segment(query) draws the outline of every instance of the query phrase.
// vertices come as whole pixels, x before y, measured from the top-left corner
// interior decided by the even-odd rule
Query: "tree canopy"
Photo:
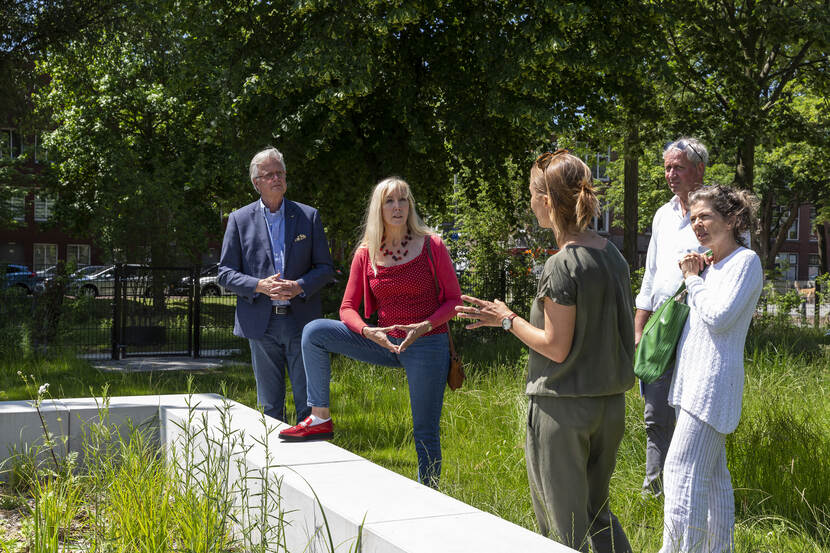
[[[157,263],[172,243],[195,259],[225,213],[256,197],[245,174],[249,158],[268,143],[284,151],[289,178],[289,197],[320,208],[330,237],[346,243],[355,237],[371,185],[392,173],[409,180],[423,209],[440,214],[453,200],[453,176],[464,175],[469,209],[499,209],[512,214],[532,156],[570,136],[602,150],[611,145],[627,166],[616,171],[623,188],[608,195],[623,208],[629,240],[667,194],[659,167],[659,146],[684,133],[702,137],[736,184],[756,191],[767,206],[814,200],[824,215],[826,194],[793,193],[797,190],[827,190],[827,181],[797,184],[793,144],[806,143],[813,157],[825,153],[828,33],[830,23],[826,1],[681,2],[498,2],[493,0],[445,1],[314,0],[261,2],[140,0],[128,4],[100,3],[81,13],[62,3],[43,3],[41,12],[18,17],[3,44],[38,61],[37,111],[52,120],[51,141],[58,178],[55,185],[65,219],[102,236],[113,250],[143,249]],[[51,21],[83,16],[77,29],[68,34],[54,33]],[[773,234],[761,235],[760,253],[771,260],[776,250]]]

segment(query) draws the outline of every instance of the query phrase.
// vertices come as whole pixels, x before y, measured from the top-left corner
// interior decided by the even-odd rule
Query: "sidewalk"
[[[244,364],[244,362],[225,358],[194,358],[182,356],[130,357],[119,360],[106,359],[90,360],[92,366],[106,372],[140,372],[163,371],[205,371],[217,369],[224,366]]]

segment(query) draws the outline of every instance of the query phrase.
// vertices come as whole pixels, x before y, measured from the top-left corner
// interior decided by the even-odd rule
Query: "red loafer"
[[[311,418],[310,416],[305,419],[296,425],[280,432],[278,436],[282,440],[295,442],[317,440],[329,440],[333,438],[333,424],[332,420],[312,426],[311,425]]]

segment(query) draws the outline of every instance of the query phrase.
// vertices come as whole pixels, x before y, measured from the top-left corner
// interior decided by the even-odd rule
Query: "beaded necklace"
[[[394,252],[386,248],[386,239],[385,234],[382,239],[382,243],[380,247],[380,250],[384,257],[390,256],[394,261],[398,261],[404,258],[408,253],[408,249],[405,249],[402,254],[400,249],[398,249]],[[400,244],[400,248],[405,248],[407,244],[411,241],[411,235],[407,232]]]

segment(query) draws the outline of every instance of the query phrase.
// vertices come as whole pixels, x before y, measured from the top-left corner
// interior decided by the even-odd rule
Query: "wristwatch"
[[[502,319],[501,324],[502,328],[506,331],[510,331],[513,325],[513,319],[518,315],[515,313],[511,313],[510,315]]]

